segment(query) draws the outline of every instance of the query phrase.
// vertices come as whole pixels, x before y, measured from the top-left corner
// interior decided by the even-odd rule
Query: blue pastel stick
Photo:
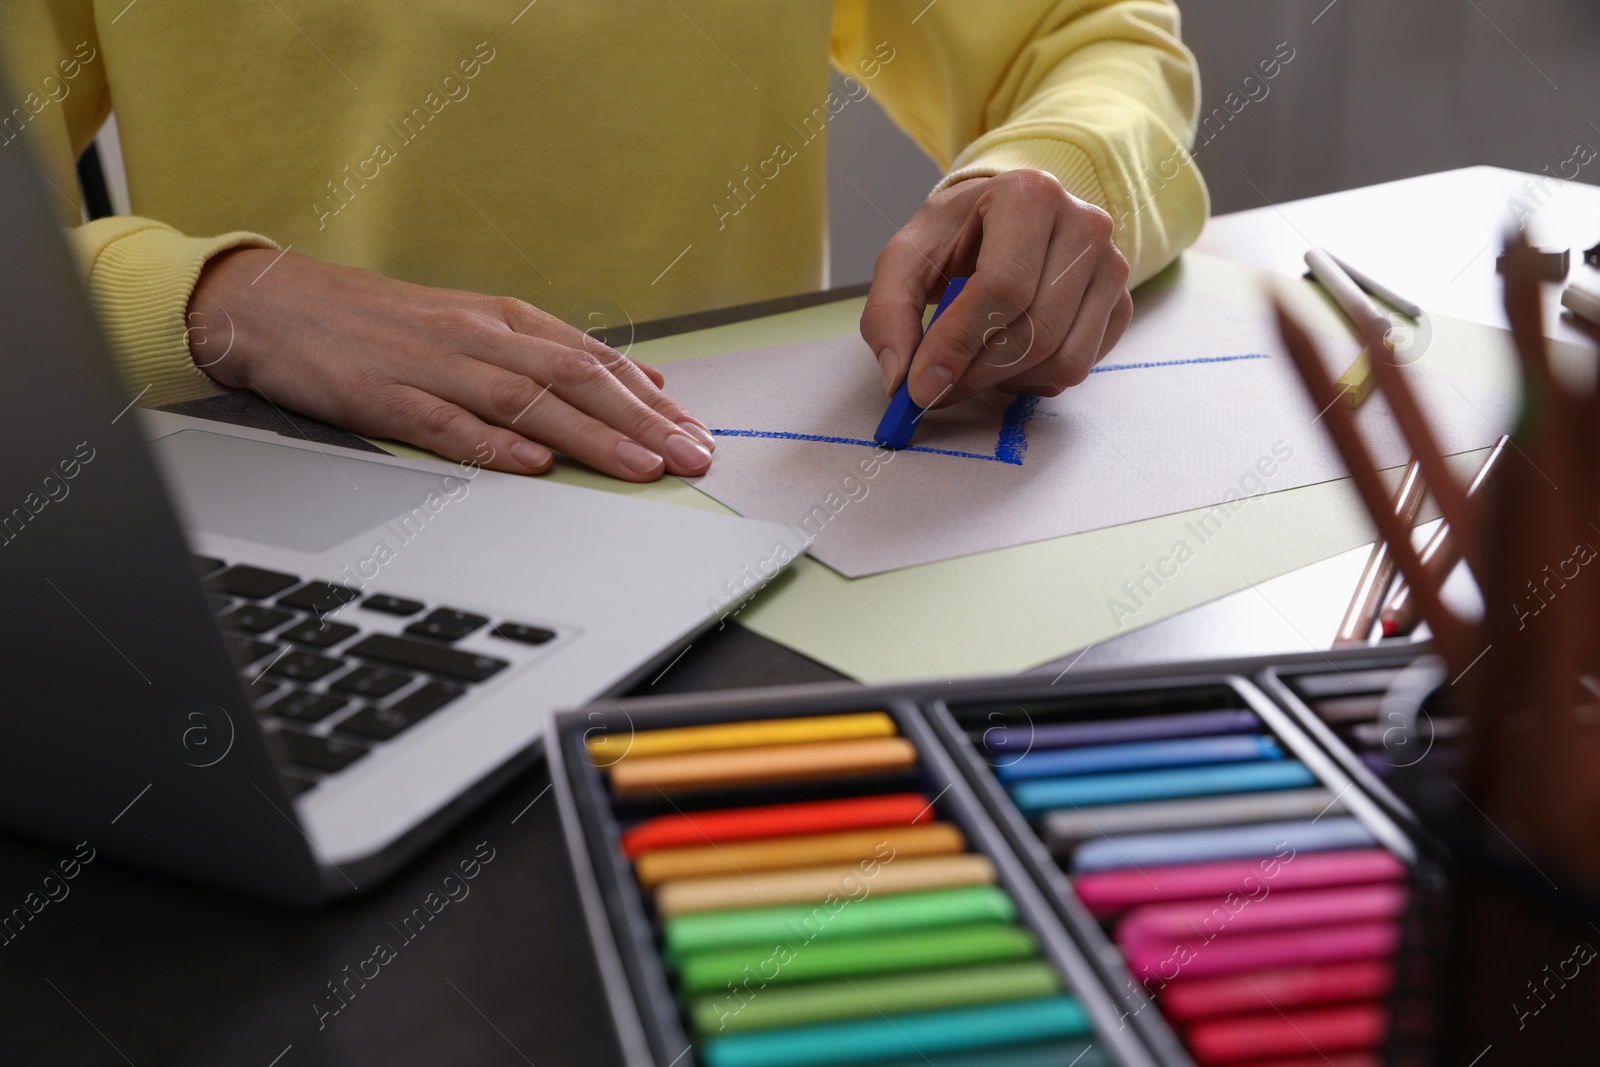
[[[1088,1015],[1074,996],[1061,995],[978,1007],[888,1016],[844,1022],[732,1034],[710,1038],[698,1050],[705,1067],[802,1067],[879,1062],[890,1057],[915,1058],[943,1053],[1001,1047],[1086,1035],[1092,1030]]]
[[[896,450],[907,448],[925,409],[912,403],[909,393],[909,363],[907,374],[893,395],[872,439],[878,444]],[[939,301],[924,333],[924,339],[927,332],[963,289],[967,281],[966,277],[957,277],[949,280],[943,295]]]
[[[1087,806],[1306,787],[1317,784],[1317,779],[1302,763],[1292,760],[1262,760],[1253,762],[1126,773],[1043,779],[1016,783],[1009,788],[1013,800],[1023,813],[1032,815],[1055,809]]]
[[[1028,753],[996,767],[994,772],[1002,782],[1156,768],[1283,758],[1283,752],[1273,738],[1257,734],[1241,734],[1047,750]]]
[[[1115,835],[1083,843],[1072,854],[1071,873],[1238,859],[1272,855],[1285,843],[1298,853],[1375,847],[1377,841],[1359,820],[1346,816],[1330,816],[1316,820],[1300,820],[1184,831]]]
[[[982,738],[984,746],[992,752],[1025,752],[1042,749],[1257,731],[1262,725],[1254,712],[1240,709],[1229,709],[1166,715],[1134,716],[1120,719],[999,727],[987,729]]]

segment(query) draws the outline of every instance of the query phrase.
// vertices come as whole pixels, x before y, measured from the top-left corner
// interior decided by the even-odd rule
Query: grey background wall
[[[1600,5],[1593,0],[1332,0],[1181,0],[1184,38],[1200,60],[1203,115],[1211,111],[1285,41],[1295,56],[1267,86],[1267,95],[1244,106],[1196,155],[1212,194],[1214,214],[1434,171],[1481,163],[1554,174],[1580,141],[1600,152]],[[868,279],[879,247],[915,210],[940,173],[871,101],[845,110],[830,130],[830,258],[834,286]],[[1599,158],[1579,171],[1578,180],[1600,183]]]

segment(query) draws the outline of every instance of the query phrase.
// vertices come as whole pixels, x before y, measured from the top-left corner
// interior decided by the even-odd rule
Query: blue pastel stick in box
[[[909,363],[907,374],[893,395],[872,439],[878,444],[898,451],[908,446],[924,411],[912,402],[909,395]],[[962,290],[967,280],[964,276],[950,279],[924,332],[924,336]]]
[[[1302,788],[1318,784],[1314,775],[1299,761],[1281,759],[1121,773],[1052,778],[1019,782],[1008,787],[1013,800],[1025,815],[1032,816],[1056,809],[1273,790]]]
[[[985,747],[995,753],[1024,753],[1042,749],[1108,744],[1207,735],[1254,732],[1261,730],[1261,722],[1254,712],[1240,708],[1164,715],[1137,716],[1118,719],[992,727],[985,731],[982,739]]]
[[[1114,835],[1083,843],[1072,855],[1071,870],[1073,874],[1120,869],[1207,862],[1271,855],[1286,843],[1297,853],[1372,848],[1377,841],[1359,820],[1345,815],[1324,818],[1183,831]]]
[[[996,776],[1003,782],[1075,775],[1097,774],[1121,771],[1282,758],[1282,751],[1274,739],[1258,734],[1242,734],[1045,750],[1029,753],[995,767]]]

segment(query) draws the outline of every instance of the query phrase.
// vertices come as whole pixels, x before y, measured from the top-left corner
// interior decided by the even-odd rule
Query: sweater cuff
[[[1025,138],[988,144],[970,155],[964,153],[955,162],[955,167],[933,188],[935,193],[968,178],[992,176],[1012,170],[1027,169],[1043,171],[1056,177],[1067,192],[1113,214],[1109,198],[1097,174],[1091,158],[1084,150],[1069,142],[1052,138]]]
[[[74,246],[87,272],[88,289],[128,395],[137,397],[142,406],[156,407],[228,392],[195,365],[188,344],[187,304],[207,259],[229,249],[240,247],[278,248],[270,238],[243,231],[206,238],[189,237],[153,221],[125,217],[96,220],[73,231]]]

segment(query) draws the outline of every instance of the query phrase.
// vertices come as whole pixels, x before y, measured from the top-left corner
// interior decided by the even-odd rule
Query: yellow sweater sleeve
[[[1198,75],[1195,59],[1179,39],[1179,11],[1169,0],[835,0],[832,59],[842,72],[866,85],[893,118],[947,172],[940,187],[968,178],[1028,167],[1052,173],[1069,192],[1108,211],[1116,223],[1116,243],[1131,264],[1130,284],[1137,284],[1161,270],[1197,237],[1209,211],[1206,188],[1189,154],[1198,108]]]
[[[8,0],[0,5],[0,34],[14,108],[0,124],[0,151],[28,151],[42,168],[127,390],[152,407],[225,391],[193,364],[187,342],[186,307],[205,260],[223,250],[237,246],[277,247],[269,238],[242,232],[194,238],[147,218],[115,217],[82,224],[74,164],[110,113],[111,103],[90,0]]]

